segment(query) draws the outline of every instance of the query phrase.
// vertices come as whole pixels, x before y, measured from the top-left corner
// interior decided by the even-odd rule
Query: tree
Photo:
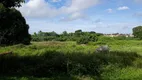
[[[82,33],[82,30],[76,30],[75,33]]]
[[[67,31],[63,31],[62,35],[65,36],[69,35],[68,34]]]
[[[138,26],[134,28],[133,29],[133,34],[135,38],[137,38],[142,39],[142,26]]]
[[[89,32],[83,32],[82,31],[83,35],[81,35],[77,41],[78,44],[87,44],[89,42],[96,42],[98,39],[96,34],[92,34]]]
[[[14,8],[7,8],[4,6],[2,5],[4,4],[0,4],[0,44],[8,45],[15,44],[23,43],[24,44],[29,44],[31,39],[31,37],[29,33],[28,34],[29,25],[27,25],[25,20],[24,18],[19,11]],[[8,0],[5,0],[2,2],[6,1]]]
[[[33,36],[37,36],[37,34],[38,33],[34,32]]]
[[[48,34],[51,36],[55,36],[55,37],[59,35],[55,32],[53,31]]]
[[[38,33],[38,36],[43,37],[44,36],[44,32],[42,32],[41,29]]]
[[[82,34],[82,30],[76,30],[75,32],[75,36],[78,37],[80,37]]]
[[[79,44],[87,44],[89,41],[89,37],[87,36],[82,36],[76,41],[78,45]]]
[[[0,3],[4,5],[3,6],[7,8],[16,7],[20,7],[22,2],[24,2],[24,0],[0,0]]]

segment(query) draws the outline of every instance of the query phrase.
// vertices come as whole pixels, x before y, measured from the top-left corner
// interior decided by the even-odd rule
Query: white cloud
[[[21,5],[23,6],[17,9],[20,10],[22,14],[26,17],[52,17],[58,14],[58,10],[53,7],[51,7],[51,5],[44,0],[30,0],[26,3]]]
[[[106,10],[108,13],[112,13],[114,11],[110,8]]]
[[[63,21],[71,21],[79,19],[88,19],[88,18],[85,14],[78,12],[76,12],[70,15],[68,16],[70,17],[64,17],[60,20]]]
[[[99,0],[72,0],[72,3],[67,9],[68,12],[75,12],[83,10],[93,6],[99,3]]]
[[[58,8],[53,7],[54,5],[49,4],[47,1],[43,0],[30,0],[26,3],[21,5],[23,6],[17,9],[20,10],[22,14],[26,17],[53,17],[63,14],[70,14],[83,11],[83,10],[91,7],[94,6],[99,3],[99,0],[72,0],[67,7],[66,4],[60,8],[56,9]],[[61,0],[53,0],[54,2],[59,1]]]
[[[130,8],[126,6],[121,6],[123,7],[120,7],[116,10],[128,10]]]

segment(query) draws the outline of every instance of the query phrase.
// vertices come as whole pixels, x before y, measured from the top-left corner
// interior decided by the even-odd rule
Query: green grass
[[[111,51],[123,51],[132,52],[136,52],[141,55],[142,55],[142,41],[140,40],[112,40],[108,41],[102,41],[91,43],[89,44],[92,45],[96,46],[99,45],[105,45],[103,44],[107,45],[106,44],[110,46]]]
[[[112,50],[115,51],[124,51],[133,52],[137,52],[137,53],[142,55],[142,41],[136,40],[122,40],[118,41],[115,41],[111,43],[108,44],[110,45]]]
[[[0,56],[0,70],[1,68],[0,75],[0,80],[135,80],[141,80],[142,78],[142,56],[141,58],[142,52],[142,41],[138,40],[113,40],[111,41],[91,42],[85,45],[85,44],[81,45],[77,45],[76,42],[59,42],[55,41],[45,42],[34,42],[33,41],[31,45],[22,45],[22,44],[11,46],[4,47],[0,47],[0,53],[11,51],[14,53],[12,55],[4,56]],[[106,44],[110,46],[110,53],[100,53],[98,54],[94,53],[96,48],[103,44]]]

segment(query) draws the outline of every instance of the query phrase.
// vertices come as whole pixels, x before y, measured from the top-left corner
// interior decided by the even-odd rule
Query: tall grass
[[[108,42],[106,43],[110,46],[111,50],[109,53],[94,53],[94,52],[97,47],[98,46],[103,44],[90,43],[85,45],[78,45],[74,42],[40,42],[36,43],[34,41],[31,45],[27,46],[21,44],[17,45],[4,47],[0,47],[0,53],[2,52],[13,51],[13,54],[11,55],[0,56],[0,79],[5,80],[84,80],[82,79],[91,80],[116,80],[125,79],[134,80],[132,79],[140,80],[142,79],[141,74],[142,76],[142,59],[140,51],[139,50],[137,55],[137,51],[133,49],[139,47],[140,47],[141,50],[141,41],[137,41],[131,40],[129,41],[125,40],[121,41],[120,40],[116,41]],[[129,49],[130,48],[133,50],[129,51]],[[123,46],[123,48],[120,47]]]

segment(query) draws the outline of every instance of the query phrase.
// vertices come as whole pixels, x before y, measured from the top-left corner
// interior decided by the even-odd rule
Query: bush
[[[85,36],[82,37],[77,40],[77,44],[87,44],[89,42],[89,38],[87,36],[83,37]]]
[[[77,39],[77,44],[87,44],[89,42],[96,42],[98,39],[96,35],[92,34],[87,34],[89,35],[86,35],[79,37],[78,41]]]

